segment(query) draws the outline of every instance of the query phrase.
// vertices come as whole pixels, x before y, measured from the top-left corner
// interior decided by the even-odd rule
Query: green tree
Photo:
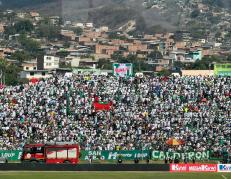
[[[229,31],[225,36],[225,40],[231,40],[231,31]]]
[[[191,35],[194,39],[198,39],[205,38],[207,35],[206,27],[205,24],[199,22],[195,20],[193,20],[187,23],[187,25],[188,30],[191,34]]]
[[[99,59],[98,66],[98,68],[108,70],[112,70],[112,62],[109,61],[111,60],[103,59]]]
[[[175,61],[174,64],[173,64],[176,69],[185,69],[186,66],[184,62],[183,64],[181,61]]]
[[[65,41],[63,44],[64,49],[65,48],[69,48],[71,44],[69,41]]]
[[[15,65],[10,63],[3,59],[0,59],[0,68],[3,72],[5,77],[5,81],[6,85],[17,85],[18,83],[18,74],[20,70],[20,68],[16,66]]]
[[[61,58],[63,58],[67,57],[70,53],[71,52],[65,51],[60,51],[56,53],[57,56]]]
[[[155,59],[159,59],[163,58],[163,57],[160,51],[156,50],[152,51],[148,56],[148,58]]]
[[[123,60],[124,58],[120,52],[118,51],[114,53],[113,52],[112,58],[113,60],[118,62]]]
[[[46,39],[51,40],[58,39],[60,36],[60,28],[59,26],[55,26],[50,24],[43,24],[39,25],[39,26],[37,30],[37,35],[41,37],[48,38]]]
[[[71,65],[71,63],[69,63],[61,62],[60,64],[60,68],[72,68]]]
[[[228,56],[226,60],[229,62],[231,62],[231,54],[229,55]]]
[[[24,33],[33,31],[34,27],[31,21],[29,20],[20,20],[22,21],[17,21],[19,22],[15,23],[14,27],[17,33]]]
[[[198,9],[196,9],[192,11],[191,14],[191,18],[197,18],[200,14],[200,10]]]
[[[72,29],[77,36],[81,36],[83,33],[83,29],[79,27],[74,28]]]
[[[17,60],[21,63],[24,61],[30,60],[31,58],[30,54],[25,51],[17,51],[13,53],[11,57],[12,59]]]
[[[193,64],[192,65],[190,68],[192,69],[201,70],[207,70],[212,69],[212,64],[215,63],[221,63],[223,60],[217,57],[213,56],[205,56],[207,57],[203,57],[202,60],[198,60]]]
[[[15,28],[13,27],[15,26],[10,25],[6,27],[4,33],[5,35],[10,36],[8,35],[13,35],[17,33]]]
[[[24,49],[25,50],[32,54],[37,52],[38,50],[39,52],[40,47],[40,43],[35,40],[34,40],[30,38],[28,38],[24,35],[20,35],[19,40],[20,43]]]
[[[7,20],[7,21],[12,22],[14,21],[16,16],[16,12],[11,12],[13,13],[9,13],[5,14],[5,16]]]
[[[5,32],[4,33],[9,36],[9,35],[13,35],[19,33],[19,34],[30,33],[34,30],[34,27],[31,21],[29,20],[22,20],[17,22],[13,25],[10,25],[5,28]]]

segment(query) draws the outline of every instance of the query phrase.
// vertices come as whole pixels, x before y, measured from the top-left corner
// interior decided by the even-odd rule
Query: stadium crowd
[[[48,79],[44,79],[34,84],[26,84],[15,86],[10,86],[0,89],[0,149],[5,150],[21,149],[25,143],[42,143],[58,141],[78,142],[83,150],[113,150],[117,147],[124,150],[139,149],[172,150],[190,151],[202,151],[211,150],[219,152],[226,148],[230,151],[231,131],[231,78],[227,77],[218,78],[214,77],[151,77],[120,79],[110,76],[75,76],[69,77],[57,76]],[[96,98],[100,101],[106,103],[110,101],[111,110],[95,110],[94,105]],[[183,140],[185,144],[173,147],[166,144],[166,142],[169,138],[173,138]]]

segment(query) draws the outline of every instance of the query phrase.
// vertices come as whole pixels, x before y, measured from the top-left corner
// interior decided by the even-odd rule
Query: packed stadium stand
[[[164,77],[152,77],[134,78],[122,79],[110,76],[74,76],[70,77],[58,76],[54,77],[16,86],[8,86],[0,88],[0,150],[21,150],[25,143],[70,142],[78,142],[82,150],[112,150],[119,149],[124,150],[143,149],[141,150],[149,149],[167,151],[177,150],[178,151],[203,151],[210,150],[219,153],[225,150],[230,150],[231,130],[231,78],[229,77]],[[171,138],[181,141],[183,145],[170,146],[165,142]]]

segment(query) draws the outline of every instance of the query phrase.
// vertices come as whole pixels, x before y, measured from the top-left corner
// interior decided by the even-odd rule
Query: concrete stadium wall
[[[214,76],[214,71],[212,70],[182,70],[182,76],[200,76],[198,75],[203,76]]]
[[[13,164],[0,164],[0,171],[170,171],[170,165],[166,164],[81,164],[77,165],[67,164],[37,164],[31,163],[15,164],[11,163]]]

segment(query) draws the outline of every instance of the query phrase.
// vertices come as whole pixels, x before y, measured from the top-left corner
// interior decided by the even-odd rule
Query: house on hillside
[[[37,70],[37,60],[33,60],[31,61],[26,61],[22,62],[21,66],[24,72],[25,71],[30,71]]]
[[[41,70],[53,70],[59,68],[59,64],[60,58],[55,56],[49,55],[45,55],[44,58],[38,59],[38,69]]]
[[[31,18],[36,21],[40,21],[42,19],[39,13],[34,11],[31,11],[30,14]]]

